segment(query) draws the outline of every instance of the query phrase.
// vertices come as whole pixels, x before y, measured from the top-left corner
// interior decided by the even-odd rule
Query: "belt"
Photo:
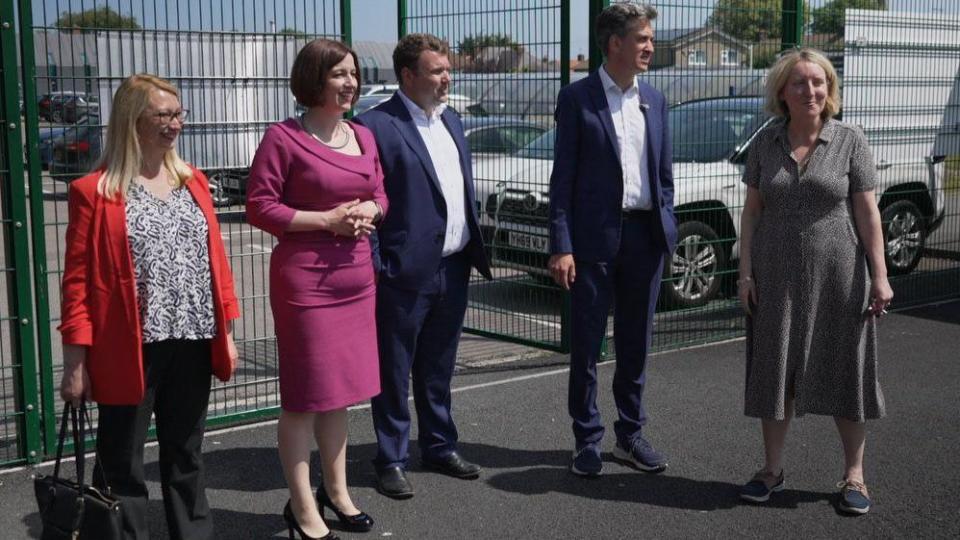
[[[653,209],[623,209],[621,213],[621,217],[623,220],[643,218],[646,218],[653,215],[654,211]]]

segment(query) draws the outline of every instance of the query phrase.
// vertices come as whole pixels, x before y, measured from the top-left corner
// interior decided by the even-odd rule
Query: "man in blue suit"
[[[430,34],[410,34],[400,40],[392,56],[401,89],[388,101],[359,116],[357,120],[372,130],[378,147],[390,209],[377,231],[373,261],[378,272],[377,317],[382,392],[372,400],[372,413],[379,449],[375,462],[380,493],[395,498],[410,498],[414,492],[406,474],[410,425],[408,390],[411,372],[418,423],[418,440],[423,467],[458,478],[471,479],[479,477],[480,467],[463,459],[457,451],[458,433],[452,417],[450,385],[466,308],[471,267],[491,278],[478,224],[469,150],[458,115],[445,107],[451,78],[447,44]]]
[[[678,235],[673,210],[673,177],[666,102],[662,94],[636,77],[647,70],[653,54],[653,30],[650,22],[658,15],[653,7],[634,4],[612,4],[600,13],[596,21],[597,43],[605,55],[605,64],[595,73],[562,89],[558,95],[555,157],[550,186],[550,272],[557,283],[572,292],[572,344],[568,402],[576,445],[570,470],[577,475],[596,476],[602,472],[600,446],[604,429],[597,406],[597,363],[611,305],[614,309],[614,332],[616,363],[613,387],[617,412],[615,458],[649,473],[665,470],[668,461],[640,433],[647,419],[642,403],[646,362],[664,260],[673,249]]]

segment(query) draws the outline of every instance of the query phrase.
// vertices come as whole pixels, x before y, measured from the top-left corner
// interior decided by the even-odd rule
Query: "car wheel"
[[[61,112],[59,111],[54,111],[51,115],[51,121],[55,123],[63,123],[63,117]]]
[[[213,173],[208,179],[211,197],[215,207],[220,207],[229,206],[233,202],[232,198],[226,191],[222,184],[221,173]]]
[[[909,200],[902,199],[896,201],[884,208],[881,214],[887,271],[889,275],[902,275],[911,272],[918,264],[923,254],[926,237],[924,219],[918,207]]]
[[[677,245],[671,259],[664,269],[664,280],[662,290],[663,299],[666,305],[673,308],[690,308],[702,306],[716,297],[720,289],[722,278],[721,271],[726,267],[727,257],[725,246],[713,228],[699,221],[687,221],[679,225]]]

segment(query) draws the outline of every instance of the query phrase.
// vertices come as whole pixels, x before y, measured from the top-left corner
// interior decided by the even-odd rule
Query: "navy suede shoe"
[[[621,444],[619,440],[613,451],[614,458],[618,460],[626,463],[644,472],[658,473],[664,471],[668,465],[666,457],[654,449],[643,437],[639,435],[629,443]]]
[[[588,444],[574,452],[572,462],[570,466],[570,471],[574,474],[587,477],[595,477],[600,475],[602,471],[602,462],[598,446],[592,444]]]
[[[784,490],[784,473],[782,469],[778,476],[768,471],[762,470],[756,473],[753,478],[740,489],[740,495],[741,499],[751,502],[760,503],[768,501],[772,493]]]
[[[861,482],[847,480],[843,480],[837,484],[841,489],[840,494],[839,509],[844,512],[852,514],[865,514],[870,510],[871,504],[866,486]]]

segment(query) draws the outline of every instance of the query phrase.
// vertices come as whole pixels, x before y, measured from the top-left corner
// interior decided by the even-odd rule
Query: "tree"
[[[141,28],[134,16],[126,17],[107,6],[99,6],[76,13],[72,12],[63,12],[55,23],[56,27],[62,30],[79,29],[132,29],[136,30]]]
[[[707,24],[717,28],[723,32],[741,40],[753,42],[759,41],[763,38],[778,38],[781,34],[781,8],[782,0],[718,0],[713,12],[708,19]]]
[[[834,0],[811,11],[812,20],[811,32],[818,34],[831,34],[843,37],[845,28],[845,9],[862,9],[887,10],[887,0]]]
[[[306,32],[299,30],[295,28],[287,27],[283,27],[278,33],[283,35],[296,36],[302,37],[307,35]]]
[[[509,36],[504,34],[483,34],[475,36],[468,36],[458,43],[457,49],[461,55],[473,57],[477,55],[483,48],[490,47],[508,47],[519,51],[522,47]]]

